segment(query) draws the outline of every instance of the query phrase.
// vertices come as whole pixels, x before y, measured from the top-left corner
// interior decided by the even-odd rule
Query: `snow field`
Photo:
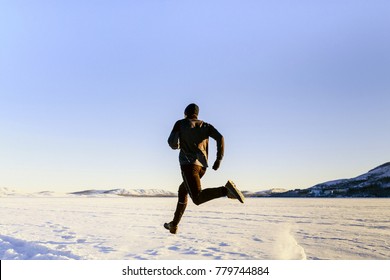
[[[333,260],[346,259],[390,259],[390,223],[388,219],[390,212],[388,199],[277,199],[273,198],[247,199],[244,205],[230,199],[218,199],[196,207],[190,202],[184,215],[177,235],[171,234],[161,226],[172,219],[176,204],[176,198],[82,197],[7,197],[0,199],[0,259],[24,259],[129,260],[170,260],[174,259],[191,260],[209,260],[306,259],[329,259]]]

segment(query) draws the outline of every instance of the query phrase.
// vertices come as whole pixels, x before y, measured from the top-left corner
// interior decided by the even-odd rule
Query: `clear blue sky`
[[[68,0],[0,0],[0,186],[31,191],[72,191],[90,188],[160,188],[175,191],[181,180],[177,152],[168,148],[167,138],[175,121],[183,117],[184,108],[193,101],[200,106],[200,118],[212,124],[225,136],[226,152],[221,168],[216,172],[210,168],[203,179],[203,187],[222,185],[230,177],[244,190],[260,190],[274,187],[305,188],[324,181],[356,176],[390,160],[390,2],[386,0],[273,1],[253,0],[182,1]],[[215,142],[211,141],[210,164],[215,160]]]

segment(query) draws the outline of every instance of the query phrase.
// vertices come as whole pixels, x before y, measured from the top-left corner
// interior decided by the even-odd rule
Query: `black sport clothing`
[[[217,198],[227,196],[227,190],[224,186],[213,188],[202,189],[200,180],[205,173],[208,166],[208,147],[209,137],[213,138],[217,144],[217,158],[213,168],[218,169],[220,161],[222,160],[224,153],[224,138],[212,125],[197,119],[197,116],[194,114],[176,122],[169,136],[168,141],[169,146],[173,149],[180,149],[179,160],[183,179],[183,183],[180,186],[178,192],[178,201],[173,220],[170,224],[175,229],[174,233],[176,233],[177,227],[186,208],[189,194],[194,204],[198,205]],[[186,109],[187,114],[198,112],[199,108],[190,105]]]
[[[176,122],[168,139],[168,143],[172,149],[180,149],[179,159],[180,165],[185,165],[192,164],[201,166],[207,168],[208,166],[208,147],[209,137],[213,138],[217,143],[217,160],[222,160],[224,153],[224,138],[212,125],[195,118],[193,119],[186,118]]]

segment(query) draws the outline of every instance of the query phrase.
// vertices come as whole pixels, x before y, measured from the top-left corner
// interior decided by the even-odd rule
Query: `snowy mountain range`
[[[112,189],[110,190],[88,190],[70,193],[71,195],[90,196],[115,195],[119,196],[136,197],[172,197],[176,196],[176,194],[172,192],[167,191],[158,189],[134,189],[130,190],[122,189]]]
[[[390,197],[390,161],[373,169],[364,174],[354,178],[331,181],[319,184],[316,185],[307,189],[298,189],[270,195],[276,197]]]
[[[0,197],[75,197],[79,196],[96,197],[115,197],[119,196],[130,197],[173,197],[177,196],[175,193],[168,191],[157,189],[133,189],[129,190],[121,189],[99,190],[92,189],[69,193],[62,193],[56,192],[46,191],[31,193],[25,193],[15,190],[8,188],[4,187],[0,189]]]
[[[245,191],[241,192],[243,193],[245,197],[268,197],[276,195],[287,192],[288,190],[281,188],[272,188],[272,189],[255,192]]]
[[[364,174],[354,178],[348,179],[343,179],[322,183],[306,189],[301,189],[289,190],[277,188],[255,192],[243,191],[244,196],[249,197],[390,197],[390,161],[373,169]],[[73,197],[77,196],[100,197],[115,197],[119,196],[128,197],[177,197],[176,193],[160,189],[134,189],[128,190],[119,188],[104,190],[96,190],[94,189],[68,193],[67,194],[47,191],[32,193],[25,193],[4,187],[0,189],[0,197]]]

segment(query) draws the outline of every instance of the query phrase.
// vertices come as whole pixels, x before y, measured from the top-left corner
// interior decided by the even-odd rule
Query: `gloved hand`
[[[215,170],[216,170],[220,167],[221,161],[222,160],[217,159],[214,163],[212,168]]]

